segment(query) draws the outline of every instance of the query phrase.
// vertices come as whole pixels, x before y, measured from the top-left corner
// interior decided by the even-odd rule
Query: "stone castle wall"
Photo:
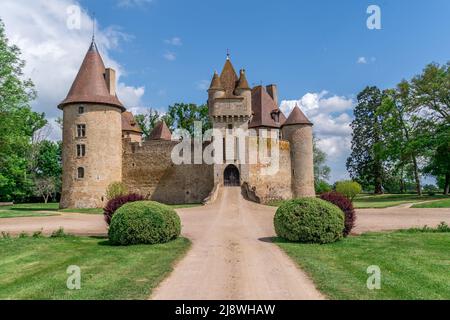
[[[269,166],[266,164],[250,165],[249,180],[248,182],[250,189],[254,190],[255,194],[260,200],[260,202],[266,204],[274,200],[286,200],[292,198],[291,184],[292,186],[291,172],[290,145],[288,141],[281,140],[279,143],[279,166],[278,171],[265,175],[262,170],[267,170]]]
[[[135,192],[143,195],[154,201],[170,204],[201,203],[210,193],[214,187],[214,171],[213,166],[204,164],[200,165],[174,165],[171,158],[171,151],[178,142],[166,141],[145,141],[140,145],[129,140],[124,140],[123,167],[123,181],[128,187],[130,192]]]

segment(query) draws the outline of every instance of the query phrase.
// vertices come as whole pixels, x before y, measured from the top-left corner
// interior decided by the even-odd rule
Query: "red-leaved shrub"
[[[356,215],[355,210],[351,201],[344,195],[337,192],[330,192],[321,195],[321,199],[330,202],[338,207],[344,212],[345,216],[345,225],[344,236],[347,237],[351,232],[355,224],[356,219]]]
[[[109,201],[104,209],[104,214],[105,220],[109,226],[111,223],[111,221],[114,214],[117,210],[127,203],[132,202],[142,201],[146,199],[142,196],[138,194],[127,194],[129,195],[121,196],[117,197]]]

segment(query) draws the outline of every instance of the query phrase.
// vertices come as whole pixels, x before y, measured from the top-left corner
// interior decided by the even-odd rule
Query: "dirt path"
[[[48,235],[60,228],[64,228],[65,233],[81,236],[102,236],[107,235],[107,226],[102,215],[94,215],[70,213],[64,213],[56,216],[30,217],[4,218],[0,219],[0,232],[8,233],[11,235],[17,235],[23,232],[31,234],[37,231],[41,231],[45,234]]]
[[[410,208],[407,205],[383,209],[365,209],[357,210],[357,217],[356,226],[354,230],[354,234],[360,234],[365,232],[380,231],[387,231],[414,228],[415,227],[420,228],[426,225],[430,227],[435,227],[442,222],[445,222],[450,225],[450,208],[432,208],[434,209]]]
[[[275,245],[269,242],[269,238],[274,236],[273,223],[274,208],[258,205],[245,201],[240,194],[240,188],[223,188],[217,201],[212,205],[200,208],[178,210],[183,222],[183,234],[193,241],[193,247],[186,257],[179,263],[171,276],[163,282],[153,295],[151,299],[162,300],[186,299],[191,300],[269,299],[320,299],[324,298],[316,289],[311,280]]]

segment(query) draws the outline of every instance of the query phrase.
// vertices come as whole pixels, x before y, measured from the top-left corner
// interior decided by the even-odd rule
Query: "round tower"
[[[65,100],[58,106],[63,112],[63,136],[62,165],[63,169],[62,182],[61,208],[95,208],[104,206],[106,199],[106,189],[110,183],[122,180],[122,113],[125,109],[117,97],[115,90],[115,71],[111,69],[106,69],[94,41],[93,41],[86,55],[76,78]]]
[[[313,152],[313,125],[302,112],[298,106],[296,106],[289,117],[283,125],[282,130],[283,137],[290,142],[292,170],[292,190],[294,198],[307,197],[315,197],[314,175]]]

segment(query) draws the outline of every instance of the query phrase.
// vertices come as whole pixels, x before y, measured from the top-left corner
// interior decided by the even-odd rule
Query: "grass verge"
[[[450,233],[439,232],[421,229],[389,233],[370,233],[357,237],[350,237],[336,243],[328,245],[318,245],[289,243],[282,240],[276,240],[277,244],[304,270],[309,274],[320,291],[331,299],[347,300],[386,299],[412,300],[433,299],[450,299],[450,278],[449,274],[450,260],[449,250],[450,240]],[[370,275],[366,272],[369,266],[379,266],[381,270],[381,290],[368,290],[367,281]]]
[[[411,208],[450,208],[450,198],[447,199],[436,201],[426,203],[418,204],[415,205]]]
[[[105,300],[128,299],[148,299],[152,291],[172,270],[174,263],[184,255],[190,246],[189,240],[182,238],[166,244],[150,246],[143,245],[126,247],[111,247],[105,239],[66,237],[46,238],[39,237],[2,239],[0,245],[0,299],[16,299],[75,300],[96,299]],[[68,290],[66,284],[68,278],[67,269],[71,265],[79,266],[81,270],[81,290]]]

